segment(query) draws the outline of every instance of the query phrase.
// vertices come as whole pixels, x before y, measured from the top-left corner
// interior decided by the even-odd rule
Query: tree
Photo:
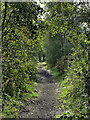
[[[73,4],[71,3],[63,3],[59,2],[61,3],[49,3],[47,4],[48,10],[50,12],[47,12],[46,21],[47,26],[48,24],[48,28],[46,30],[47,37],[45,37],[46,45],[44,46],[48,49],[46,49],[47,62],[52,66],[56,64],[58,59],[65,55],[68,55],[66,54],[70,53],[72,47],[72,43],[66,38],[66,34],[65,36],[67,29],[69,32],[70,27],[69,29],[69,23],[68,23],[70,19],[70,17],[72,13],[71,14],[71,9],[73,9]],[[70,13],[70,14],[69,16],[68,14],[69,11]],[[67,11],[66,9],[67,7]],[[52,41],[54,42],[51,42]]]
[[[37,81],[37,65],[38,61],[37,60],[39,48],[40,44],[39,46],[38,31],[39,31],[37,23],[38,18],[37,16],[42,13],[42,10],[39,5],[36,4],[32,2],[21,3],[8,2],[10,3],[7,2],[3,3],[2,4],[2,72],[3,79],[2,77],[2,86],[3,106],[3,117],[11,117],[13,111],[13,116],[17,116],[17,114],[23,102],[26,98],[26,96],[30,95],[34,96],[36,94],[33,94],[34,86],[32,83],[34,84],[35,81]],[[19,104],[19,101],[21,101],[21,104]],[[7,103],[9,104],[4,104]],[[7,108],[8,106],[8,110]],[[9,109],[10,107],[10,111]]]
[[[64,109],[69,110],[72,114],[81,116],[83,115],[81,114],[86,115],[88,111],[88,103],[89,87],[86,86],[89,86],[88,75],[89,75],[88,68],[88,44],[89,46],[88,38],[88,34],[85,29],[87,29],[88,23],[89,25],[89,19],[87,20],[85,20],[88,15],[89,7],[88,8],[88,3],[67,3],[61,2],[63,3],[49,3],[47,4],[48,10],[46,18],[46,24],[48,25],[47,32],[46,30],[47,35],[45,38],[45,43],[47,60],[48,64],[52,66],[55,66],[60,69],[59,70],[61,73],[61,71],[65,71],[65,76],[62,83],[61,84],[61,90],[62,92],[59,97],[60,103]],[[65,101],[62,103],[62,98]],[[87,26],[82,26],[86,24]],[[85,19],[84,18],[85,15],[86,16]],[[84,103],[87,103],[87,105],[85,104]],[[84,7],[79,7],[82,6]],[[84,12],[84,16],[83,15]],[[65,62],[66,60],[66,64]],[[88,80],[88,84],[87,82]],[[75,106],[76,104],[76,108]]]

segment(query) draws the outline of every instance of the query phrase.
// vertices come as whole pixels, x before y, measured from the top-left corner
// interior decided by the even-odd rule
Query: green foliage
[[[46,41],[45,40],[46,47],[47,49],[46,50],[47,62],[49,65],[50,66],[55,66],[55,69],[59,69],[55,73],[56,76],[60,76],[61,72],[63,74],[64,72],[65,76],[64,78],[63,76],[63,80],[59,80],[61,84],[61,92],[59,96],[60,105],[64,111],[69,111],[74,116],[74,115],[82,117],[83,116],[87,117],[88,112],[89,100],[89,83],[90,83],[88,79],[89,78],[88,65],[89,64],[88,60],[89,44],[88,40],[89,40],[88,34],[86,30],[89,25],[88,20],[86,21],[82,14],[87,15],[89,10],[88,3],[85,4],[81,3],[80,4],[74,3],[67,3],[63,2],[57,3],[47,3],[48,11],[46,20],[46,24],[48,25],[46,32],[48,35],[45,37]],[[81,7],[78,6],[81,5]],[[86,24],[86,26],[83,25]],[[60,74],[58,73],[59,71],[60,73]],[[70,117],[71,115],[71,114],[69,115]],[[64,116],[62,115],[61,115],[62,117]]]
[[[23,103],[19,100],[17,98],[13,98],[7,94],[4,94],[5,99],[2,105],[3,106],[3,110],[2,108],[3,112],[2,117],[5,118],[7,118],[18,117],[18,113],[21,108],[23,108]]]
[[[56,68],[57,66],[58,71],[62,74],[64,74],[65,70],[66,68],[67,70],[67,62],[69,55],[65,55],[67,56],[62,56],[60,60],[60,57],[57,61]]]
[[[28,98],[34,97],[38,97],[36,93],[35,92],[34,93],[37,79],[37,70],[38,60],[37,60],[39,49],[40,51],[40,39],[38,39],[38,30],[36,33],[37,25],[37,16],[41,10],[40,11],[40,6],[38,6],[35,4],[31,2],[29,3],[2,3],[2,23],[3,21],[2,28],[2,33],[3,37],[2,46],[2,87],[3,107],[2,117],[17,117],[19,112],[23,105],[24,100],[28,100]]]
[[[61,92],[58,98],[60,102],[60,106],[65,110],[70,112],[69,116],[66,112],[60,117],[64,117],[66,116],[71,117],[78,118],[78,116],[83,117],[83,115],[87,116],[88,110],[88,100],[90,94],[89,91],[89,79],[88,81],[89,75],[88,69],[89,65],[88,57],[89,49],[89,32],[86,31],[86,29],[89,25],[89,20],[85,20],[85,18],[88,18],[88,4],[79,3],[83,6],[79,7],[78,3],[67,3],[63,2],[47,3],[46,8],[46,17],[44,21],[38,20],[38,15],[42,14],[42,10],[39,5],[37,5],[32,2],[23,3],[19,2],[20,3],[8,2],[10,3],[4,2],[6,3],[2,3],[2,72],[2,85],[3,107],[3,117],[14,117],[18,116],[19,111],[23,105],[23,101],[33,97],[39,97],[35,92],[35,87],[37,79],[38,54],[43,51],[45,54],[47,59],[46,61],[48,66],[51,67],[54,72],[55,76],[59,79],[64,79],[59,81],[61,82]],[[83,12],[85,16],[84,19]],[[86,27],[83,25],[86,24]],[[59,76],[62,74],[62,77]],[[65,73],[65,77],[63,77],[64,75]]]
[[[58,82],[61,82],[63,80],[64,74],[61,73],[63,72],[58,71],[58,70],[57,66],[53,67],[51,67],[49,66],[48,68],[48,65],[46,69],[50,69],[52,73],[55,77]]]
[[[65,109],[69,109],[69,110],[74,112],[72,113],[79,115],[83,114],[83,115],[87,114],[88,106],[87,108],[88,104],[88,94],[84,91],[86,90],[85,85],[85,81],[86,79],[84,75],[85,73],[83,72],[87,71],[88,73],[88,65],[86,64],[88,59],[87,50],[80,49],[82,48],[79,46],[80,48],[77,49],[77,51],[75,50],[72,55],[71,57],[72,59],[72,60],[71,62],[70,57],[68,61],[68,66],[64,80],[61,85],[62,92],[59,97],[60,101],[61,102],[62,102],[62,99],[64,99],[63,104],[61,103],[62,105],[64,104],[63,108],[63,110],[65,106]],[[87,77],[87,74],[86,75]]]
[[[47,52],[46,50],[47,63],[51,65],[52,66],[54,66],[56,62],[59,55],[60,55],[60,51],[57,50],[59,50],[58,47],[59,49],[61,45],[60,44],[58,38],[59,40],[59,35],[58,37],[54,37],[51,39],[52,38],[47,39],[47,47],[46,45],[47,49],[46,47]],[[52,41],[53,41],[53,42],[52,43]],[[57,52],[56,53],[56,51],[57,51]]]
[[[46,33],[44,39],[44,43],[45,51],[47,59],[47,63],[52,66],[55,66],[57,62],[57,60],[61,58],[61,57],[66,55],[71,52],[71,49],[73,45],[67,37],[66,35],[68,30],[68,33],[70,28],[68,24],[69,19],[69,17],[67,21],[67,15],[64,13],[62,12],[67,10],[66,9],[70,4],[70,9],[72,8],[73,10],[73,6],[71,4],[65,3],[48,3],[47,6],[49,6],[48,10],[49,12],[46,17],[45,22],[48,27],[46,28],[45,33]],[[64,6],[65,4],[66,6],[66,7]],[[60,9],[60,10],[58,9],[59,7]]]
[[[84,116],[80,116],[74,115],[72,114],[71,116],[70,112],[67,112],[62,115],[57,116],[56,118],[59,120],[59,119],[61,120],[65,119],[63,120],[85,120]]]

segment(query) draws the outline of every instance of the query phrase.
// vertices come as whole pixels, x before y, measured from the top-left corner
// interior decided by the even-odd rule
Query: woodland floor
[[[59,101],[58,103],[57,97],[59,93],[60,84],[57,81],[51,73],[50,71],[43,68],[44,64],[44,62],[42,62],[39,64],[38,71],[38,76],[37,87],[36,87],[38,94],[39,95],[37,99],[33,99],[33,103],[31,100],[27,102],[25,102],[24,110],[20,113],[20,118],[56,118],[56,115],[60,114],[59,115],[63,112],[62,111],[60,107],[59,108],[58,110],[57,107],[58,106],[60,106]]]

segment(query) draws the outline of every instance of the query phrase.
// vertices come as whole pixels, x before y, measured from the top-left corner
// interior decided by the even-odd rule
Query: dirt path
[[[37,89],[39,93],[39,95],[38,99],[33,102],[35,103],[33,103],[30,101],[25,103],[25,110],[23,110],[20,114],[20,118],[55,118],[55,116],[59,114],[59,115],[61,114],[61,110],[59,108],[57,111],[56,106],[60,105],[59,104],[57,100],[57,95],[58,95],[57,93],[58,89],[60,86],[54,78],[52,74],[51,75],[50,71],[47,70],[42,68],[44,64],[43,62],[41,63],[40,64],[38,68],[38,82]]]

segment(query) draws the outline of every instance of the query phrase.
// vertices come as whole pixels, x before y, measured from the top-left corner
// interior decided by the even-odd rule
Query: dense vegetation
[[[40,51],[40,40],[38,36],[39,28],[38,30],[38,25],[37,16],[42,13],[42,9],[37,4],[33,3],[9,3],[5,2],[7,3],[2,3],[2,37],[3,35],[2,44],[2,88],[3,106],[3,117],[16,117],[18,112],[22,107],[23,105],[23,101],[26,100],[31,97],[37,97],[37,94],[35,94],[34,89],[36,84],[37,78],[37,71],[38,59],[37,59],[39,51]]]
[[[55,74],[56,70],[58,74],[58,79],[61,84],[60,93],[58,98],[60,102],[60,105],[64,111],[62,115],[58,115],[57,118],[61,116],[74,116],[74,115],[82,117],[87,117],[89,113],[88,111],[89,101],[90,90],[89,86],[90,84],[89,79],[89,62],[88,58],[89,50],[89,33],[88,29],[90,24],[89,19],[89,3],[67,3],[61,2],[57,3],[51,2],[47,3],[45,9],[46,12],[44,21],[39,18],[39,17],[44,11],[40,6],[35,3],[31,2],[23,3],[22,2],[18,3],[10,2],[11,3],[4,2],[6,3],[2,3],[2,92],[3,102],[2,107],[3,113],[3,117],[17,117],[19,112],[23,106],[25,100],[32,97],[37,97],[37,94],[35,94],[35,87],[37,80],[37,75],[38,55],[45,53],[46,58],[47,66],[53,69]]]
[[[60,102],[60,107],[61,105],[64,112],[63,114],[68,116],[72,116],[76,117],[74,115],[82,117],[82,116],[87,117],[88,111],[89,100],[90,90],[89,73],[88,69],[89,65],[88,55],[89,51],[89,31],[87,31],[87,27],[88,29],[90,24],[88,16],[89,16],[89,6],[88,8],[89,3],[66,3],[62,2],[64,3],[48,3],[47,6],[47,12],[48,10],[46,17],[46,24],[48,25],[44,39],[45,43],[44,47],[45,47],[46,53],[47,63],[49,67],[54,67],[51,69],[55,70],[57,69],[59,80],[61,84],[61,89],[60,87],[61,92],[58,98]],[[61,75],[64,76],[62,81],[60,78]],[[57,118],[61,116],[63,115],[58,115]]]

